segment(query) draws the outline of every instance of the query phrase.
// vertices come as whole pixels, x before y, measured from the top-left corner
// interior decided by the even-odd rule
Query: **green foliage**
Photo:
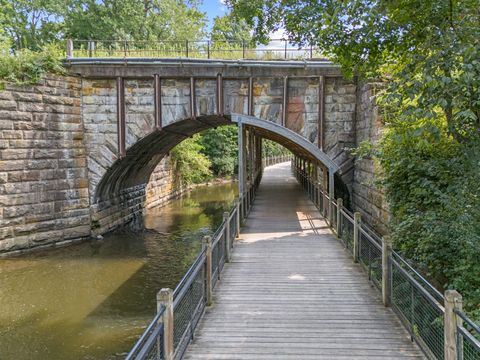
[[[203,147],[202,153],[209,158],[212,165],[212,170],[215,175],[221,177],[232,176],[236,172],[238,164],[238,157],[237,128],[234,124],[233,126],[222,126],[215,129],[210,129],[201,133],[201,143]]]
[[[72,0],[68,10],[65,15],[65,36],[72,38],[89,40],[93,39],[104,40],[140,40],[147,44],[152,41],[165,40],[175,40],[182,41],[199,39],[205,35],[206,15],[199,10],[196,2],[172,0],[150,0],[146,1],[130,0],[105,0],[101,1],[87,0]]]
[[[228,0],[235,16],[245,19],[249,25],[255,27],[255,38],[265,42],[269,33],[283,27],[290,39],[300,44],[311,43],[317,45],[322,52],[341,65],[345,75],[382,81],[384,86],[378,99],[386,129],[383,138],[377,146],[363,144],[356,152],[356,156],[371,155],[381,164],[383,175],[382,181],[393,217],[391,228],[397,248],[422,267],[440,288],[453,287],[463,293],[467,309],[480,319],[480,266],[478,260],[480,253],[480,138],[480,14],[477,0],[426,1],[422,0],[339,1],[333,0]]]
[[[425,121],[409,126],[390,128],[378,148],[378,158],[384,171],[383,182],[393,217],[392,228],[392,236],[399,250],[422,267],[425,273],[442,288],[455,288],[463,294],[467,310],[480,319],[480,264],[477,260],[480,256],[480,174],[480,142],[476,141],[468,144],[459,143],[447,135],[446,126]]]
[[[248,25],[244,19],[239,19],[234,17],[230,14],[220,17],[215,17],[213,27],[211,33],[211,39],[215,46],[215,42],[232,42],[237,45],[241,45],[244,44],[249,45],[253,38],[251,34],[252,30],[251,26]],[[225,43],[220,43],[219,47],[225,46]]]
[[[59,47],[54,45],[47,45],[40,51],[32,51],[28,49],[19,50],[11,54],[8,45],[0,49],[0,82],[8,82],[16,84],[32,84],[37,83],[44,74],[48,72],[53,73],[63,73],[64,69],[61,64],[61,59],[63,58],[63,54]]]
[[[59,40],[63,28],[62,17],[66,9],[66,4],[56,0],[0,0],[0,7],[2,10],[0,17],[0,26],[11,41],[12,48],[16,50],[26,48],[33,50],[39,50],[45,45]]]
[[[196,183],[200,183],[210,178],[212,174],[210,168],[211,164],[208,158],[202,154],[203,147],[200,140],[200,135],[197,134],[192,137],[185,140],[173,148],[170,153],[176,176],[180,186],[190,185]]]
[[[279,156],[289,155],[290,151],[281,145],[273,141],[267,139],[263,139],[262,142],[262,157],[265,158]]]

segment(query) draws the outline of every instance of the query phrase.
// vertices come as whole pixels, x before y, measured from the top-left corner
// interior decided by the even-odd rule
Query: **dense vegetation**
[[[179,185],[188,185],[210,181],[214,178],[232,179],[237,175],[238,159],[237,127],[234,125],[229,126],[222,126],[215,129],[210,129],[195,135],[176,146],[171,152],[171,160],[174,167]],[[262,143],[263,157],[268,157],[284,155],[289,153],[287,149],[274,142],[264,139]]]
[[[378,99],[385,127],[383,138],[377,145],[362,144],[356,154],[374,156],[384,170],[381,184],[385,190],[393,218],[391,228],[396,247],[423,269],[442,288],[455,288],[463,294],[467,308],[476,318],[480,318],[480,173],[480,14],[477,0],[450,0],[428,1],[419,0],[377,1],[350,0],[341,2],[334,0],[305,1],[300,0],[229,0],[235,14],[255,28],[256,39],[263,41],[271,31],[284,28],[291,40],[300,44],[313,43],[319,46],[324,54],[341,64],[346,76],[358,75],[363,80],[373,79],[383,81],[385,85]]]
[[[244,20],[237,21],[228,14],[221,17],[216,17],[211,31],[207,29],[207,15],[199,9],[200,1],[192,0],[65,0],[0,0],[0,75],[0,80],[19,84],[34,83],[46,72],[62,72],[61,61],[64,57],[65,39],[70,38],[78,40],[102,40],[107,41],[122,40],[137,41],[137,46],[146,47],[161,40],[192,41],[208,38],[212,40],[212,47],[230,48],[223,41],[235,41],[239,47],[241,42],[251,42],[250,29]]]

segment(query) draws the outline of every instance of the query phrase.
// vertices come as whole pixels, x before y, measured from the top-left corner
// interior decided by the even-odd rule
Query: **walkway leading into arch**
[[[185,359],[293,359],[422,359],[422,353],[410,340],[408,335],[392,311],[382,305],[380,294],[370,285],[360,266],[354,263],[341,244],[330,231],[314,206],[291,175],[289,162],[266,168],[254,205],[233,252],[233,259],[222,274],[222,278],[215,290],[214,305],[207,310],[186,355]]]

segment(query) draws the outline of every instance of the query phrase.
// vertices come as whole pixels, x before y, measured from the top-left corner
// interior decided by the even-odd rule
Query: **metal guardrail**
[[[456,315],[458,316],[460,320],[457,329],[457,356],[459,360],[476,360],[480,359],[480,326],[476,324],[466,316],[463,312],[459,310],[455,310]]]
[[[190,342],[193,338],[196,327],[204,312],[206,306],[211,303],[212,292],[219,279],[225,263],[230,260],[230,254],[233,248],[233,240],[239,233],[241,223],[248,215],[261,179],[262,171],[258,171],[253,182],[245,193],[241,195],[234,207],[228,212],[224,213],[224,220],[212,237],[204,237],[202,249],[196,259],[187,271],[174,290],[168,289],[162,289],[157,295],[157,314],[126,357],[127,360],[181,360]]]
[[[361,223],[360,213],[353,214],[343,206],[343,199],[330,200],[320,183],[312,178],[307,172],[295,166],[292,161],[292,171],[300,184],[325,218],[327,223],[337,235],[353,258],[355,262],[359,262],[367,273],[369,279],[382,294],[383,302],[394,310],[409,333],[413,341],[415,341],[429,359],[440,360],[480,360],[480,327],[465,315],[461,310],[461,296],[455,291],[450,291],[449,299],[441,293],[404,259],[396,252],[392,250],[388,237],[381,237],[365,224]]]
[[[183,41],[173,40],[146,41],[128,40],[84,40],[70,39],[66,40],[66,52],[67,58],[183,58],[210,59],[253,59],[274,60],[301,59],[305,60],[322,58],[318,48],[313,46],[298,47],[287,39],[279,38],[271,38],[267,44],[263,45],[245,41],[199,40],[187,40]]]
[[[293,155],[283,155],[281,156],[275,156],[264,158],[262,160],[262,168],[263,168],[277,164],[284,162],[292,161]]]

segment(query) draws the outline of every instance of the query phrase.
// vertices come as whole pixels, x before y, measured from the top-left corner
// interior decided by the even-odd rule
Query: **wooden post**
[[[390,306],[390,275],[391,277],[390,270],[390,258],[392,250],[392,243],[390,237],[384,236],[382,239],[382,298],[384,306]]]
[[[353,251],[354,263],[358,262],[359,258],[359,239],[361,235],[360,233],[361,223],[361,216],[360,212],[355,212],[354,215],[354,232],[353,247]]]
[[[212,263],[213,259],[212,252],[212,240],[211,236],[205,236],[203,239],[206,249],[206,290],[207,306],[213,305],[212,304],[212,293],[213,289],[212,276]]]
[[[73,43],[72,39],[67,39],[66,44],[66,57],[69,59],[73,58],[74,54],[73,53]]]
[[[230,228],[229,213],[224,211],[223,215],[223,219],[225,222],[225,236],[226,256],[226,262],[230,262],[231,258],[231,245],[230,245],[232,240],[230,237]]]
[[[327,191],[328,185],[328,176],[326,167],[323,167],[322,170],[323,181],[322,185],[323,193],[323,207],[322,211],[325,218],[329,218],[329,212],[328,214],[329,208],[329,204],[327,201],[327,197],[328,189]]]
[[[319,206],[323,203],[322,198],[321,184],[318,180],[317,185],[317,203],[319,211],[323,214],[323,209]]]
[[[164,354],[165,360],[174,360],[174,325],[173,298],[173,290],[168,288],[162,288],[157,294],[157,311],[160,311],[161,306],[165,306],[165,311],[163,315],[164,332],[163,336],[164,348]]]
[[[444,360],[458,360],[457,337],[457,326],[462,326],[462,321],[460,317],[455,314],[454,310],[462,310],[462,297],[457,291],[453,290],[446,290],[444,294],[445,301],[444,330]]]
[[[337,217],[336,222],[337,222],[336,226],[337,238],[341,238],[341,214],[341,210],[343,206],[343,200],[342,198],[338,198],[337,201]]]

